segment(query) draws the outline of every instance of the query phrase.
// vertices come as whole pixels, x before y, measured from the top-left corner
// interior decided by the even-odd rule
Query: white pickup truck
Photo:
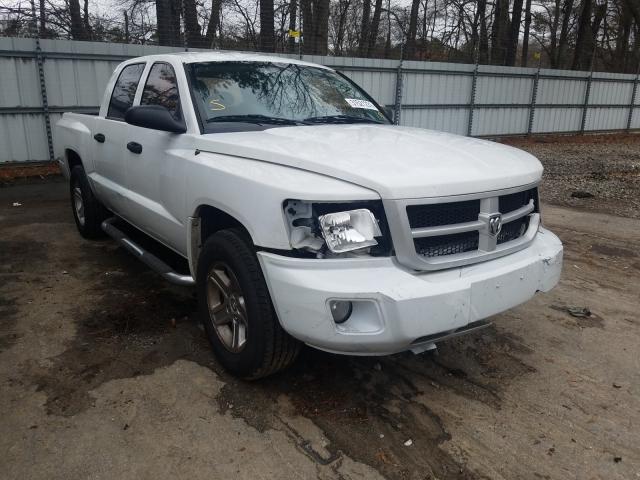
[[[220,364],[240,377],[257,378],[276,372],[293,362],[302,343],[327,351],[355,355],[381,355],[410,350],[417,353],[434,347],[435,342],[487,326],[487,318],[529,300],[537,291],[549,291],[560,279],[563,247],[559,239],[542,225],[538,190],[543,168],[537,159],[521,150],[486,141],[426,130],[392,125],[383,109],[361,88],[331,68],[289,59],[257,55],[213,52],[157,55],[131,59],[118,66],[108,84],[97,116],[65,113],[55,128],[56,155],[70,182],[71,201],[77,226],[83,237],[94,238],[105,232],[173,283],[197,286],[201,319]],[[189,272],[178,273],[122,231],[123,221],[186,259]]]

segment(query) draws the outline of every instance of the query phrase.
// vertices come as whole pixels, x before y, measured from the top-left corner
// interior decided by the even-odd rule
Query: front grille
[[[511,194],[503,195],[499,197],[499,211],[504,214],[514,211],[529,203],[529,201],[533,198],[537,208],[537,188],[533,188],[524,191]]]
[[[454,202],[404,205],[415,254],[426,262],[437,262],[437,266],[431,268],[445,268],[448,256],[466,254],[456,257],[458,262],[468,258],[472,261],[497,249],[502,251],[506,248],[512,248],[508,244],[526,235],[531,223],[531,216],[539,211],[537,187],[511,193],[479,195],[475,198]],[[496,214],[502,214],[502,223],[500,232],[493,236],[490,231],[491,218],[495,219]]]
[[[502,229],[497,238],[497,244],[499,245],[519,238],[524,235],[527,230],[529,222],[529,217],[527,216],[506,224],[502,228]]]
[[[477,250],[479,241],[479,235],[476,230],[471,232],[465,232],[457,234],[418,238],[414,240],[416,251],[421,255],[428,257],[433,257],[457,254],[475,250]]]
[[[412,205],[407,207],[407,213],[411,228],[421,228],[462,223],[477,220],[480,209],[480,200],[471,200],[459,202],[428,205]]]

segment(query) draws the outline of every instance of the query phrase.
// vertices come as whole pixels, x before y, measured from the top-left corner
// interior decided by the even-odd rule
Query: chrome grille
[[[385,207],[387,211],[397,258],[401,263],[418,270],[432,270],[473,263],[497,257],[523,248],[531,242],[538,228],[539,222],[537,186],[529,186],[485,193],[450,197],[385,201]],[[500,223],[502,228],[497,231]]]

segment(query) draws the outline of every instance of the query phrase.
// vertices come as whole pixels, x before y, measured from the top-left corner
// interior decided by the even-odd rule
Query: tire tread
[[[264,323],[265,338],[263,338],[264,348],[262,359],[252,371],[241,375],[245,379],[254,380],[274,374],[290,366],[295,360],[300,350],[301,345],[299,341],[290,336],[281,326],[278,319],[269,294],[263,274],[255,253],[255,247],[251,244],[243,230],[235,228],[219,231],[207,239],[202,251],[220,242],[225,242],[235,253],[238,259],[246,268],[246,272],[250,278],[251,284],[254,286],[261,319]]]

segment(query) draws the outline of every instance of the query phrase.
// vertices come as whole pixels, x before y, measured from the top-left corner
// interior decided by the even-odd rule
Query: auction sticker
[[[372,102],[365,100],[345,98],[345,101],[353,108],[367,109],[370,110],[378,111],[378,109]]]

